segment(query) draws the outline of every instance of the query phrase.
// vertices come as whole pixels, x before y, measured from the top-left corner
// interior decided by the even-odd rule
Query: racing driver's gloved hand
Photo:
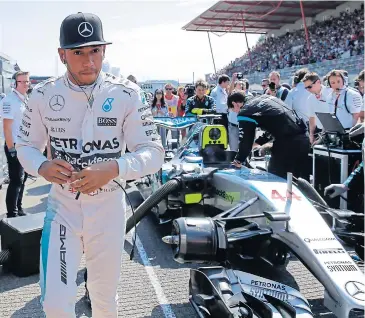
[[[11,157],[13,158],[17,157],[17,152],[15,147],[11,147],[13,148],[9,148],[8,151]]]
[[[332,184],[328,186],[324,189],[324,195],[329,195],[330,198],[334,198],[349,190],[347,186],[343,184]]]

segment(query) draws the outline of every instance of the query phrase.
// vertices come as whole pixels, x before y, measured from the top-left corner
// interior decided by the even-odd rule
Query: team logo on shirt
[[[55,95],[50,99],[49,104],[50,108],[54,111],[58,111],[62,110],[65,104],[65,101],[63,96],[59,95]]]
[[[97,125],[100,126],[116,126],[117,124],[117,118],[98,117],[97,120]]]
[[[88,22],[82,22],[78,27],[78,33],[83,37],[91,37],[89,36],[93,35],[93,26]]]
[[[114,98],[107,98],[104,102],[102,106],[102,110],[105,112],[110,112],[112,108],[112,103],[114,100]]]
[[[140,92],[140,94],[141,100],[143,104],[148,105],[146,95],[144,92]]]

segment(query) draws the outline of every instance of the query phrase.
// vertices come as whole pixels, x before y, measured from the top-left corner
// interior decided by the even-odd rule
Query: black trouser
[[[17,157],[12,157],[9,152],[7,147],[5,144],[4,148],[8,163],[9,183],[7,190],[6,199],[7,212],[8,216],[15,216],[16,212],[22,210],[22,201],[25,184],[28,175],[24,171],[24,170],[19,161]]]
[[[284,140],[275,140],[273,144],[271,157],[268,168],[269,172],[286,179],[287,177],[287,173],[290,172],[297,178],[301,177],[309,182],[309,177],[308,156],[310,148],[310,144],[308,136],[303,135],[298,135],[300,136],[289,137]]]

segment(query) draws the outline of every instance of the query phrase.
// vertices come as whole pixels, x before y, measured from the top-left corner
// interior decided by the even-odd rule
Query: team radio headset
[[[74,30],[64,30],[68,27],[62,25],[61,28],[61,37],[60,35],[61,48],[66,49],[77,49],[77,46],[81,48],[88,46],[97,46],[111,44],[111,42],[104,41],[102,33],[102,27],[100,19],[95,15],[78,12],[79,22],[80,22],[77,27],[78,34],[83,38],[81,39],[76,35],[78,39],[72,38],[71,42],[76,40],[76,42],[81,40],[82,45],[77,45],[74,43],[63,45],[68,40],[66,34],[71,35],[69,34],[75,35]],[[62,63],[65,65],[68,72],[72,77],[76,84],[85,95],[89,106],[92,107],[94,101],[93,92],[97,84],[96,80],[91,90],[90,96],[88,96],[84,88],[70,69],[65,54],[62,54],[61,59]],[[81,34],[83,31],[80,32],[80,28],[83,24],[92,28],[87,37],[91,37],[93,34],[97,34],[89,41],[85,41],[85,36]],[[133,215],[135,214],[134,208],[128,194],[122,185],[113,178],[113,182],[115,183],[123,190],[130,205]],[[134,234],[133,245],[130,255],[130,259],[133,259],[137,235],[136,222],[134,217],[134,226],[135,230]],[[62,152],[62,159],[70,163],[70,156],[63,147]],[[74,199],[78,200],[80,193],[79,191]],[[105,51],[104,49],[102,58],[104,61],[105,55]],[[73,167],[76,171],[80,171],[79,167]],[[100,68],[96,78],[98,78],[101,72]],[[75,25],[71,25],[72,29],[74,29]],[[69,79],[67,76],[67,80],[69,83]],[[95,28],[96,32],[93,32]]]

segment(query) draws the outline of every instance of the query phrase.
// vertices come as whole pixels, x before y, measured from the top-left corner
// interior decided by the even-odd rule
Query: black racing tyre
[[[355,245],[355,251],[357,254],[361,259],[362,260],[364,261],[364,245],[358,243],[358,244]]]

